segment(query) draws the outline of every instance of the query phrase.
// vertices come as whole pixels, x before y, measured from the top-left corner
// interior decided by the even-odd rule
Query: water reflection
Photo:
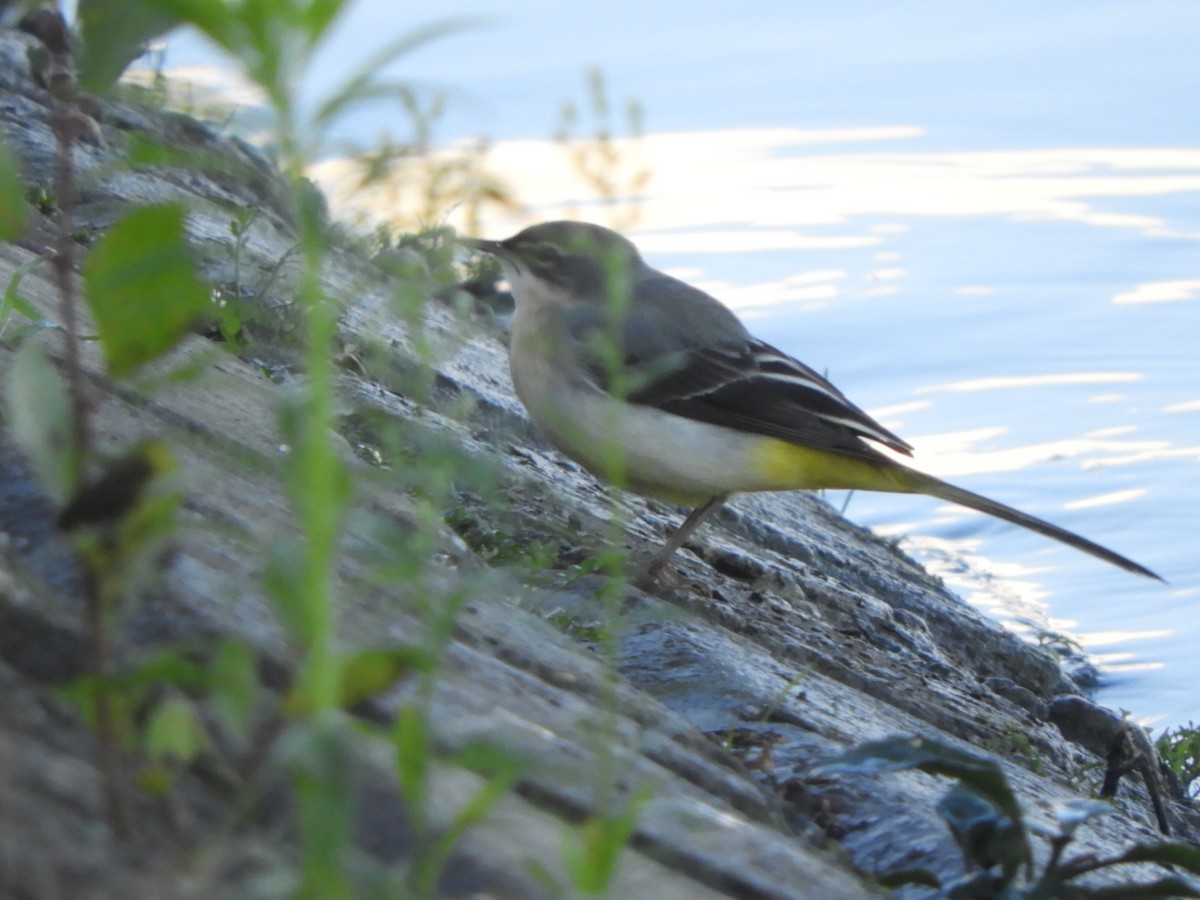
[[[1123,503],[1143,497],[1148,493],[1147,488],[1135,488],[1126,490],[1117,491],[1072,501],[1068,501],[1063,504],[1063,509],[1070,510],[1086,509]]]
[[[1196,299],[1200,292],[1200,278],[1168,281],[1157,281],[1140,284],[1130,291],[1121,293],[1112,298],[1115,304],[1125,305],[1172,302]]]
[[[892,525],[873,529],[884,537],[901,537],[901,547],[908,553],[919,559],[928,571],[943,580],[949,588],[974,606],[986,612],[1026,639],[1036,641],[1044,635],[1064,629],[1068,624],[1053,620],[1049,613],[1048,592],[1038,578],[1046,572],[1044,567],[1031,566],[1025,563],[999,563],[979,553],[984,541],[977,538],[945,538],[912,533],[915,527],[929,527],[929,522]],[[954,506],[952,517],[980,515]]]
[[[1062,385],[1126,383],[1140,381],[1145,377],[1140,373],[1130,372],[1068,372],[1059,373],[1019,376],[994,376],[926,386],[919,388],[916,392],[921,394],[947,392],[972,392],[1014,388],[1023,389]]]
[[[652,182],[642,200],[639,243],[646,253],[719,253],[776,250],[842,249],[871,246],[906,230],[904,224],[861,226],[841,234],[807,232],[880,216],[920,217],[1008,216],[1031,220],[1061,220],[1104,228],[1133,229],[1151,236],[1199,240],[1200,233],[1172,224],[1161,214],[1107,210],[1098,205],[1106,199],[1161,196],[1200,191],[1200,150],[1161,148],[1071,148],[963,152],[881,149],[877,145],[909,143],[925,136],[916,126],[811,130],[781,128],[650,135],[637,141],[615,140],[617,154],[652,171]],[[526,217],[496,216],[489,219],[489,231],[505,234],[534,219],[556,217],[570,210],[604,222],[607,217],[602,202],[573,199],[590,196],[559,143],[523,140],[498,142],[487,154],[487,166],[516,189],[532,214]],[[347,162],[332,159],[314,168],[313,175],[345,205],[355,176]],[[354,207],[385,221],[393,212],[394,188],[381,187],[375,197],[355,197]],[[1140,289],[1197,292],[1197,281],[1144,284]]]
[[[910,436],[909,441],[916,449],[921,468],[942,478],[952,478],[970,474],[1013,472],[1031,468],[1039,463],[1076,459],[1084,461],[1084,467],[1092,465],[1124,465],[1181,454],[1200,453],[1200,448],[1181,450],[1163,442],[1102,440],[1088,437],[1070,438],[992,449],[992,442],[1006,433],[1006,428],[996,426],[969,430]]]

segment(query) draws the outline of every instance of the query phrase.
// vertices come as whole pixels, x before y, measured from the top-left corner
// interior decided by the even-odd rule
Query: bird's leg
[[[727,500],[727,494],[712,498],[702,505],[692,510],[662,548],[650,561],[643,572],[646,577],[653,577],[669,560],[699,526]]]

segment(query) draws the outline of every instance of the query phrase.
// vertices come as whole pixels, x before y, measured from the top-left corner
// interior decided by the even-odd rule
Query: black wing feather
[[[620,386],[629,402],[652,406],[682,417],[781,439],[801,445],[876,460],[880,454],[864,437],[909,455],[912,448],[865,413],[822,376],[803,363],[752,337],[733,313],[709,295],[663,273],[648,270],[635,286],[631,309],[619,332],[623,354]],[[611,393],[615,388],[612,362],[605,364],[601,341],[612,331],[603,308],[591,304],[572,310],[572,335],[588,348],[589,369],[598,384]]]

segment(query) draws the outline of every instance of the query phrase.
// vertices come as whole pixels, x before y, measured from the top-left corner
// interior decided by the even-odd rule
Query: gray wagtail
[[[1046,535],[1129,571],[1153,578],[1160,577],[1137,563],[1076,534],[913,469],[880,452],[876,444],[909,456],[913,448],[874,420],[813,369],[751,335],[735,315],[713,297],[647,265],[629,239],[598,225],[560,221],[534,225],[503,241],[469,240],[466,244],[500,259],[515,300],[509,355],[515,390],[537,426],[559,449],[604,480],[692,507],[691,513],[647,566],[648,575],[657,571],[707,517],[736,492],[830,488],[926,494],[966,506]]]

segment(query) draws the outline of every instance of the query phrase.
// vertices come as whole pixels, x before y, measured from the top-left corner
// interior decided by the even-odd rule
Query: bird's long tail
[[[1141,565],[1113,551],[1070,531],[985,497],[921,473],[916,473],[921,475],[918,491],[979,511],[1042,534],[1128,571],[1161,581],[1161,576]]]

